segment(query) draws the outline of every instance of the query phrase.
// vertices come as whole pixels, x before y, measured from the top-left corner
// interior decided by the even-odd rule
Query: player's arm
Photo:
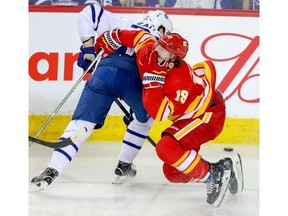
[[[96,35],[97,36],[110,29],[111,29],[112,23],[117,21],[114,20],[118,17],[117,16],[103,9],[103,8],[96,4],[92,4],[87,6],[77,15],[77,19],[78,33],[82,43],[85,43],[89,41],[89,39],[93,38],[94,39]],[[94,45],[94,40],[93,43],[87,44],[88,45]]]
[[[96,36],[110,29],[113,23],[117,23],[116,19],[118,19],[117,16],[105,10],[97,4],[92,4],[87,6],[79,13],[77,17],[78,33],[82,44],[80,48],[80,52],[78,57],[77,64],[80,67],[85,70],[90,66],[91,62],[95,59],[96,53],[94,49],[95,36]],[[93,67],[90,71],[91,72],[93,71]]]
[[[112,53],[123,45],[130,48],[134,48],[135,52],[137,53],[144,45],[145,44],[152,41],[156,41],[156,40],[150,33],[143,30],[130,30],[132,29],[126,30],[124,29],[122,30],[118,28],[117,29],[113,29],[105,32],[100,35],[96,40],[95,46],[94,48],[97,53],[100,49],[104,49],[103,56],[105,56]]]
[[[173,104],[169,101],[168,97],[165,96],[162,88],[155,88],[151,89],[143,89],[143,93],[142,98],[144,106],[146,110],[152,118],[156,121],[161,121],[165,119],[169,116],[170,116],[173,110]]]
[[[155,121],[161,121],[174,115],[175,111],[180,109],[184,104],[188,96],[188,91],[186,91],[185,98],[179,96],[179,89],[187,89],[187,82],[175,82],[174,78],[170,78],[169,82],[161,83],[154,83],[152,88],[142,81],[143,85],[143,91],[142,98],[144,106],[147,111]],[[172,73],[177,73],[177,70]],[[169,69],[167,72],[169,73]]]
[[[151,51],[155,45],[152,43],[150,43],[144,47],[138,52],[137,61],[138,66],[140,74],[142,79],[143,89],[142,99],[145,108],[152,118],[157,121],[161,121],[167,118],[173,111],[173,106],[166,95],[164,93],[164,88],[166,77],[169,71],[165,63],[163,64],[157,64],[157,53],[155,50]]]
[[[120,30],[118,35],[119,39],[122,43],[122,45],[132,48],[134,48],[134,49],[136,53],[147,43],[156,41],[156,38],[150,33],[146,31],[142,30],[127,30],[123,29],[125,30]]]

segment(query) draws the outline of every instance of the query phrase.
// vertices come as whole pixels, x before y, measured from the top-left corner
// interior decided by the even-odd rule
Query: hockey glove
[[[146,61],[145,64],[143,60],[141,64],[143,66],[141,67],[143,72],[142,82],[144,89],[156,88],[161,87],[164,85],[165,81],[168,71],[169,70],[167,66],[168,64],[168,60],[160,64],[157,63],[157,51],[156,53],[155,51],[150,54],[149,61]]]
[[[99,52],[102,48],[104,51],[101,57],[104,57],[112,53],[116,50],[122,46],[122,44],[118,37],[118,31],[119,33],[120,29],[113,29],[115,30],[110,30],[103,33],[96,39],[96,42],[94,46],[94,50],[97,52]]]
[[[87,70],[87,69],[94,60],[96,56],[96,54],[93,46],[89,47],[83,47],[83,44],[80,48],[80,51],[77,62],[77,65],[85,71]],[[90,73],[94,71],[94,67],[93,67],[87,72],[91,72]]]

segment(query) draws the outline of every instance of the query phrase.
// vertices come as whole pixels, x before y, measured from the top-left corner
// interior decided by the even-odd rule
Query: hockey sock
[[[119,160],[122,161],[126,163],[132,163],[135,158],[142,147],[150,131],[153,120],[151,119],[144,123],[139,122],[135,117],[134,119],[128,126],[123,140],[122,145],[121,151],[119,155]]]
[[[75,156],[77,153],[80,146],[91,134],[94,128],[95,124],[93,123],[81,120],[72,120],[68,125],[65,130],[60,139],[64,139],[70,136],[78,130],[83,127],[87,127],[87,131],[86,136],[85,136],[81,139],[76,141],[74,144],[67,146],[63,148],[56,149],[53,151],[51,159],[49,163],[48,162],[48,167],[51,167],[55,169],[60,173],[58,174],[62,173],[63,170]]]

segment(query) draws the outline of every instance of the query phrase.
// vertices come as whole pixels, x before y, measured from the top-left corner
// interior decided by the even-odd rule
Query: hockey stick
[[[131,115],[126,109],[123,105],[119,100],[117,97],[114,101],[115,101],[115,102],[124,113],[127,119],[129,119]],[[156,144],[150,136],[147,136],[147,139],[155,148]]]
[[[50,116],[39,130],[34,137],[35,138],[37,138],[39,135],[44,129],[52,119],[59,110],[67,100],[74,91],[81,81],[82,81],[84,77],[90,70],[95,64],[102,56],[102,54],[104,51],[105,50],[101,50],[97,55],[94,60],[89,66],[86,70],[74,85],[62,101],[57,107],[54,111]],[[31,146],[32,142],[30,142],[29,144],[29,148]],[[30,136],[29,139],[30,141]]]
[[[42,140],[29,136],[29,141],[32,142],[37,143],[39,144],[47,147],[56,149],[57,148],[61,148],[65,147],[74,143],[78,140],[80,139],[86,134],[87,130],[85,127],[84,128],[76,132],[71,136],[68,138],[61,141],[55,142],[51,142]]]

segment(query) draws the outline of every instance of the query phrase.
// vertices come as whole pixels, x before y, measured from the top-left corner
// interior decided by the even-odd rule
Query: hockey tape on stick
[[[117,99],[114,100],[115,102],[124,113],[127,119],[131,118],[130,117],[130,114],[122,104],[119,100],[120,99],[115,98]],[[153,139],[149,136],[147,136],[147,139],[155,148],[156,144],[154,140],[153,142]]]
[[[57,148],[61,148],[65,147],[74,143],[78,140],[80,139],[86,134],[87,130],[86,128],[81,128],[83,129],[79,130],[73,134],[73,135],[66,139],[61,141],[55,142],[51,142],[42,140],[29,136],[29,141],[32,142],[42,145],[47,147],[56,149]]]

